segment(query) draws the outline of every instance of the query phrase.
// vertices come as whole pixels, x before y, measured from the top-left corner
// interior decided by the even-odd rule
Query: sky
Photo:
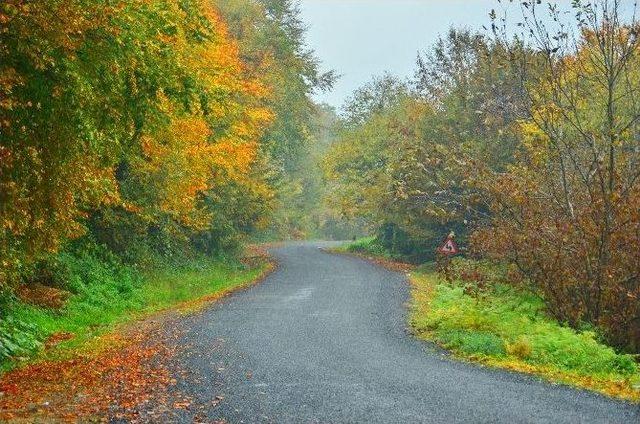
[[[353,91],[377,75],[381,75],[386,71],[401,77],[413,76],[418,51],[428,50],[451,26],[482,30],[483,25],[490,26],[489,11],[498,5],[496,0],[300,0],[302,17],[308,27],[307,42],[322,62],[324,69],[332,69],[341,75],[332,92],[317,95],[316,100],[339,108]]]

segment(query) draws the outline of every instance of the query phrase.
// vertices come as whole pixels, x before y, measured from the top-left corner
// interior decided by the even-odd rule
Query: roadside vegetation
[[[333,250],[340,252],[352,253],[366,255],[372,255],[378,258],[393,260],[400,260],[405,259],[401,254],[390,251],[374,236],[368,236],[356,240],[346,245],[340,246]]]
[[[0,371],[24,363],[55,346],[79,348],[97,335],[137,316],[204,297],[214,297],[257,278],[267,266],[261,258],[243,264],[244,246],[251,241],[315,237],[343,239],[372,234],[348,249],[420,265],[435,260],[435,247],[452,231],[470,262],[456,261],[453,274],[437,275],[420,268],[415,275],[415,331],[466,357],[525,370],[634,399],[640,349],[640,22],[618,0],[574,1],[564,6],[538,0],[515,2],[524,18],[515,24],[494,11],[486,33],[453,29],[417,59],[415,78],[406,82],[385,74],[353,93],[340,116],[330,106],[314,104],[313,93],[331,88],[336,76],[324,71],[304,39],[305,28],[295,0],[128,0],[107,4],[100,0],[0,1]]]
[[[345,218],[361,221],[374,238],[351,249],[367,249],[417,264],[435,261],[436,247],[453,231],[465,257],[508,267],[512,274],[496,290],[508,285],[513,290],[498,298],[495,308],[513,304],[511,295],[523,289],[537,300],[523,303],[586,338],[591,334],[620,353],[640,355],[640,39],[640,26],[634,4],[610,0],[576,1],[562,5],[544,1],[505,2],[493,12],[485,33],[453,29],[417,59],[415,77],[405,82],[387,74],[374,80],[356,91],[345,107],[341,129],[326,158],[327,202]],[[443,322],[423,322],[448,345],[460,349],[476,342],[498,352],[519,341],[507,333],[486,337],[465,335],[468,328],[448,329],[445,313]],[[438,296],[433,304],[446,310],[470,304],[459,288],[448,290],[436,284]],[[583,359],[578,336],[575,350],[565,358],[549,353],[553,361],[566,368],[571,354]],[[465,318],[481,327],[486,321],[481,308]],[[538,367],[541,356],[533,355],[528,361]],[[595,367],[601,355],[593,351]],[[607,372],[616,372],[612,364]]]
[[[37,359],[73,356],[73,350],[90,344],[96,337],[116,329],[121,325],[169,308],[193,309],[198,307],[198,302],[214,299],[230,291],[256,281],[270,268],[267,258],[259,255],[246,264],[235,258],[213,258],[200,255],[174,266],[158,266],[152,271],[141,272],[133,267],[124,265],[115,257],[104,257],[108,252],[99,252],[104,256],[86,251],[79,255],[60,255],[57,266],[60,274],[55,281],[66,289],[57,289],[41,285],[22,290],[15,299],[3,299],[4,315],[0,327],[0,372]]]
[[[640,369],[633,355],[621,353],[610,347],[594,328],[574,329],[559,322],[549,315],[542,298],[528,290],[515,288],[499,273],[500,268],[494,264],[485,264],[464,260],[456,260],[452,265],[452,275],[449,281],[436,273],[422,268],[411,274],[413,289],[413,307],[411,317],[411,326],[419,337],[434,341],[459,356],[491,365],[536,374],[554,381],[576,385],[626,399],[640,401]]]
[[[514,287],[512,270],[506,266],[489,262],[454,258],[446,274],[437,271],[435,262],[413,267],[409,272],[412,291],[410,325],[417,337],[433,342],[450,351],[457,357],[484,364],[537,375],[550,381],[564,383],[600,392],[612,396],[633,401],[640,402],[640,368],[634,355],[622,353],[607,345],[596,328],[575,329],[554,319],[549,313],[542,298],[524,286]],[[338,250],[386,260],[400,260],[397,256],[388,254],[373,238],[364,238]]]

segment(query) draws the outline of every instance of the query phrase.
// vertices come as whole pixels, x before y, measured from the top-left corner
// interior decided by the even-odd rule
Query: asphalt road
[[[187,331],[179,342],[185,347],[177,360],[182,370],[176,389],[191,399],[192,407],[163,415],[162,421],[252,423],[577,423],[640,423],[640,411],[637,406],[611,400],[595,394],[543,382],[529,376],[485,368],[455,361],[432,346],[412,338],[406,329],[406,308],[409,292],[404,276],[355,258],[330,254],[319,250],[327,243],[292,243],[273,250],[280,267],[261,284],[223,300],[201,314],[188,318],[180,324]]]

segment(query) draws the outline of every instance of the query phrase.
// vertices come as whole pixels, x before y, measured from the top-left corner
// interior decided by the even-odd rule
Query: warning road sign
[[[453,236],[449,235],[447,238],[438,249],[438,252],[445,255],[454,255],[459,253],[459,249],[456,242],[454,241]]]

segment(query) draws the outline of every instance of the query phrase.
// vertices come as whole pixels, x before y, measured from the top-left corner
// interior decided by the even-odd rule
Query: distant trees
[[[419,145],[415,142],[423,130],[423,118],[432,111],[428,104],[411,97],[409,89],[405,84],[387,75],[370,83],[356,92],[345,108],[344,128],[340,131],[338,141],[329,152],[325,165],[325,171],[328,182],[327,193],[328,202],[344,219],[351,220],[360,218],[365,220],[371,230],[379,232],[381,240],[385,240],[391,250],[408,254],[414,249],[414,242],[423,231],[418,230],[425,222],[429,227],[431,222],[420,218],[422,214],[415,210],[406,209],[409,197],[413,193],[407,191],[408,177],[412,175],[412,167],[417,165]],[[410,224],[415,224],[415,232],[410,235],[407,231]]]
[[[328,160],[327,172],[333,195],[330,201],[347,217],[359,216],[366,217],[372,227],[379,230],[379,239],[388,249],[417,260],[432,259],[435,253],[435,246],[453,229],[464,241],[472,224],[487,213],[477,186],[472,183],[476,165],[481,163],[492,169],[503,169],[512,159],[518,143],[512,130],[517,118],[524,115],[523,109],[525,101],[520,82],[509,63],[503,46],[471,32],[452,30],[428,53],[419,57],[416,78],[410,83],[403,83],[390,76],[385,76],[358,90],[345,107],[345,130]]]
[[[262,171],[274,191],[273,212],[262,236],[279,238],[302,237],[318,228],[318,223],[307,221],[306,209],[321,207],[320,201],[309,202],[307,189],[304,182],[310,172],[320,177],[320,171],[315,171],[316,165],[309,162],[318,143],[318,135],[314,130],[315,120],[322,112],[310,97],[315,91],[330,89],[335,79],[334,72],[323,72],[314,54],[304,43],[305,24],[300,20],[297,2],[292,0],[214,0],[218,7],[223,11],[229,22],[231,32],[240,40],[240,53],[250,73],[264,81],[270,88],[270,94],[265,100],[265,105],[274,112],[274,121],[261,137],[261,157],[265,158]]]
[[[551,314],[573,326],[594,325],[613,343],[636,351],[640,348],[640,185],[640,108],[639,23],[618,1],[572,2],[569,16],[556,5],[535,1],[521,2],[524,18],[517,26],[523,33],[513,38],[494,13],[494,37],[453,30],[426,55],[421,55],[411,87],[398,90],[402,95],[390,97],[385,90],[371,91],[373,99],[347,106],[346,122],[352,121],[350,110],[362,110],[361,105],[381,105],[346,128],[328,159],[327,175],[333,188],[333,204],[347,216],[365,218],[389,247],[414,258],[432,255],[439,238],[454,229],[476,254],[515,264],[521,275],[513,283],[523,282],[544,297]],[[573,23],[563,21],[566,16],[576,17]]]

